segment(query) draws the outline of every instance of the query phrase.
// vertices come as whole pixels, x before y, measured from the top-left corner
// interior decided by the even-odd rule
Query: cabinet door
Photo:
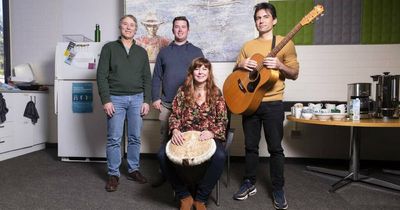
[[[10,136],[6,136],[4,137],[0,137],[0,154],[3,153],[10,151],[14,149],[15,149],[13,138]]]
[[[14,107],[13,111],[15,112],[14,114],[16,115],[15,122],[14,130],[15,144],[18,149],[21,148],[32,146],[33,142],[33,127],[31,119],[28,118],[23,116],[24,114],[25,109],[28,102],[34,99],[32,95],[29,93],[13,93],[15,94],[14,99]]]
[[[6,107],[7,107],[9,111],[8,112],[6,115],[6,122],[11,122],[15,121],[16,117],[16,110],[15,112],[16,107],[15,98],[16,98],[14,93],[2,93],[6,103]]]
[[[4,152],[8,152],[9,151],[15,149],[15,147],[13,139],[13,122],[5,122],[1,124],[0,125],[0,154]]]
[[[8,111],[6,114],[6,121],[2,123],[0,123],[0,153],[2,153],[7,152],[16,148],[15,144],[14,133],[14,122],[16,118],[15,105],[15,95],[12,93],[2,93],[3,97],[5,100]]]
[[[35,103],[35,106],[38,112],[39,118],[36,124],[33,124],[33,145],[37,144],[44,143],[47,141],[48,137],[48,120],[48,112],[49,108],[48,103],[48,94],[44,93],[35,93],[37,94],[33,94],[33,99]]]

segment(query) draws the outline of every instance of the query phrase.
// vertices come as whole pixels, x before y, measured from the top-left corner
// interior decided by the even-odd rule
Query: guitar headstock
[[[324,7],[321,5],[316,5],[313,9],[313,10],[308,13],[300,22],[301,25],[303,26],[308,24],[318,17],[319,16],[324,12]]]

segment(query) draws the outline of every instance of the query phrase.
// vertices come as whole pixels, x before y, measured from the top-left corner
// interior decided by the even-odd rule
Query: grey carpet
[[[106,179],[106,165],[102,163],[80,163],[62,162],[58,160],[56,148],[41,151],[0,162],[0,209],[132,209],[177,209],[178,204],[173,198],[173,194],[169,184],[165,184],[158,188],[153,188],[148,184],[141,185],[126,179],[126,163],[121,169],[122,174],[118,191],[109,193],[104,190]],[[339,179],[325,175],[320,175],[305,171],[305,164],[288,162],[285,167],[286,185],[285,189],[290,209],[400,209],[400,192],[389,190],[360,183],[353,183],[333,193],[328,192],[330,185]],[[214,191],[208,205],[208,209],[273,209],[270,192],[270,182],[268,176],[267,163],[261,162],[259,166],[257,189],[257,194],[244,201],[232,201],[232,196],[239,187],[244,166],[242,161],[234,161],[231,166],[231,185],[226,189],[226,174],[222,175],[221,194],[221,204],[218,208],[212,199],[215,195]],[[141,158],[141,171],[151,181],[158,170],[158,165],[156,160],[152,158]]]

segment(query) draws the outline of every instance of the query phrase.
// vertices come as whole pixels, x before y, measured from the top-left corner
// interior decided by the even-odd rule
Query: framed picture
[[[138,30],[135,38],[139,45],[143,46],[148,51],[150,62],[155,62],[156,57],[160,49],[173,40],[172,27],[173,18],[177,16],[185,16],[189,19],[190,27],[188,41],[201,48],[206,58],[214,62],[230,62],[235,61],[243,44],[254,37],[254,30],[253,9],[255,1],[239,0],[188,0],[184,1],[178,0],[149,1],[145,0],[124,0],[125,14],[133,14],[138,20]]]

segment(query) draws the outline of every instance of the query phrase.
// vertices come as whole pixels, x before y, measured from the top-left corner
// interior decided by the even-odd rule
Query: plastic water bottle
[[[100,28],[99,24],[96,24],[95,33],[95,42],[100,42],[100,35],[101,31],[100,33]]]
[[[352,119],[353,121],[357,121],[360,120],[360,102],[359,98],[355,98],[357,99],[353,99],[352,104],[352,110],[353,110],[352,112],[353,116],[352,114]]]

